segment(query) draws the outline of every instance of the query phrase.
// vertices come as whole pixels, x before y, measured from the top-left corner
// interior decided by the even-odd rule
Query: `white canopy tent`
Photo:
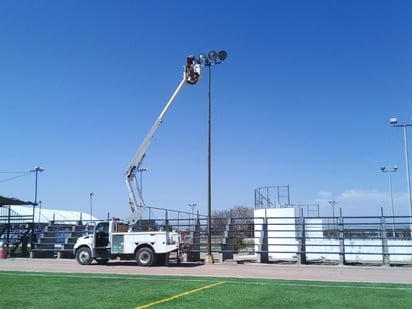
[[[63,221],[66,223],[72,223],[82,221],[86,222],[89,221],[94,221],[99,219],[89,214],[84,212],[49,209],[47,209],[36,207],[34,210],[34,223],[48,223],[52,221],[57,221],[55,222]],[[2,206],[5,207],[10,207],[11,211],[16,215],[27,216],[33,216],[33,206],[26,206],[14,205],[12,206]]]

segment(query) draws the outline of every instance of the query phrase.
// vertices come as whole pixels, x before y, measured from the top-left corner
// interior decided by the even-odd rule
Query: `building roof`
[[[6,205],[34,205],[34,203],[27,201],[22,201],[16,198],[10,198],[2,196],[0,196],[0,207]]]
[[[10,208],[11,215],[16,216],[32,217],[34,212],[34,223],[49,223],[50,221],[54,221],[58,223],[60,221],[64,221],[64,223],[73,223],[81,221],[94,221],[98,219],[90,214],[84,212],[78,211],[73,211],[50,209],[46,209],[39,207],[33,207],[35,203],[27,201],[23,201],[16,198],[11,198],[5,197],[0,195],[0,216],[5,217],[9,211]],[[5,209],[8,209],[6,214]]]
[[[51,221],[59,222],[57,221],[65,221],[65,223],[73,222],[99,220],[90,214],[84,212],[78,211],[73,211],[50,209],[46,209],[39,207],[33,207],[35,203],[28,201],[23,201],[16,198],[11,198],[5,197],[0,195],[0,215],[4,217],[6,214],[5,209],[10,210],[12,215],[22,216],[27,217],[32,217],[34,212],[34,223],[48,223]]]
[[[34,207],[34,223],[49,223],[51,220],[57,223],[60,221],[63,223],[68,223],[72,224],[76,222],[83,221],[99,220],[97,218],[87,213],[79,211],[73,211],[50,209],[46,209],[38,207]],[[27,216],[33,216],[33,206],[11,205],[10,204],[10,208],[14,215]],[[7,208],[3,206],[0,206],[2,208]]]

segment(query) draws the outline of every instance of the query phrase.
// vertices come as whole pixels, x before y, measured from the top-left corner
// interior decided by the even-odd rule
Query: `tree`
[[[212,217],[212,235],[224,237],[225,230],[231,239],[230,240],[234,245],[234,250],[237,251],[242,247],[244,238],[253,237],[253,209],[245,206],[237,206],[229,210],[214,211]]]

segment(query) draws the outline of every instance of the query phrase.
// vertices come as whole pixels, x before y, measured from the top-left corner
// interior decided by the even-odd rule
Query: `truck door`
[[[94,236],[95,242],[95,248],[100,248],[104,247],[104,248],[108,247],[109,243],[109,222],[99,222],[96,227],[95,232],[95,238]]]

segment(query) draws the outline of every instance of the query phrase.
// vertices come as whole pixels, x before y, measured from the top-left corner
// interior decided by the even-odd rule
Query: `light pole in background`
[[[338,202],[337,203],[334,199],[333,201],[329,201],[330,206],[331,204],[332,209],[333,225],[333,229],[337,228],[336,227],[335,222],[335,207]]]
[[[213,264],[213,259],[211,251],[211,69],[214,65],[223,63],[223,62],[227,57],[226,51],[222,50],[217,53],[216,51],[212,50],[207,55],[203,53],[200,54],[198,59],[201,66],[208,67],[208,221],[207,231],[208,236],[207,243],[207,255],[205,260],[207,264]]]
[[[196,203],[193,203],[188,205],[191,209],[191,218],[193,219],[189,219],[189,225],[193,224],[190,222],[193,220],[194,216],[194,209],[197,205]]]
[[[380,168],[383,173],[388,173],[389,177],[390,198],[391,200],[392,219],[393,229],[393,237],[395,237],[395,230],[394,207],[393,196],[392,183],[392,179],[391,174],[397,171],[398,169],[397,165],[394,165],[393,169],[391,170],[386,170],[386,168],[385,166],[381,166],[381,168]]]
[[[39,216],[38,223],[38,229],[40,229],[41,219],[40,220],[41,216],[42,202],[43,201],[39,201],[38,204],[39,204],[39,208],[38,215],[39,213],[38,218]]]
[[[33,207],[33,212],[32,227],[30,237],[30,244],[33,244],[34,234],[34,224],[35,208],[37,205],[38,184],[38,173],[44,171],[44,168],[40,167],[41,166],[36,166],[35,169],[30,171],[35,173],[35,195]]]
[[[137,169],[137,170],[140,174],[140,193],[142,196],[143,192],[142,177],[143,172],[149,171],[148,170],[148,168],[141,168],[143,167]]]
[[[391,118],[390,120],[390,124],[394,127],[403,127],[404,131],[404,139],[405,157],[406,165],[407,185],[408,189],[409,207],[410,226],[411,234],[412,232],[412,204],[411,187],[410,180],[409,167],[408,148],[407,131],[407,127],[412,126],[412,123],[406,124],[398,124],[397,122],[397,118]]]
[[[92,214],[93,212],[93,196],[95,195],[92,191],[90,194],[90,222],[92,225],[93,218],[92,220],[93,216]]]

